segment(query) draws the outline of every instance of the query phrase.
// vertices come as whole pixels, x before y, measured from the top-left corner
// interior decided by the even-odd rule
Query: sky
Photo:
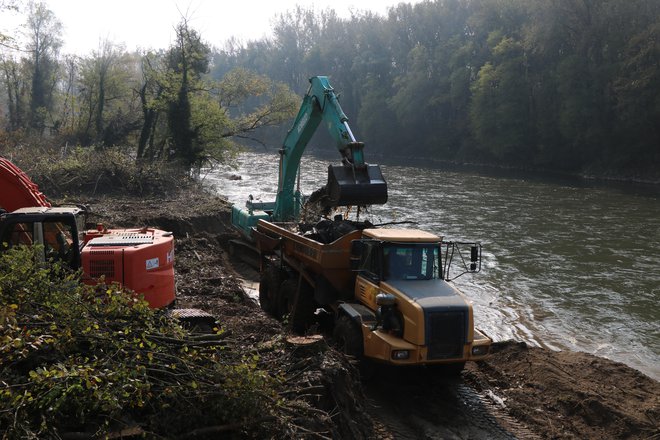
[[[183,15],[188,17],[190,26],[199,32],[204,40],[212,46],[221,47],[226,40],[233,36],[245,41],[259,39],[270,34],[272,20],[276,15],[293,9],[298,5],[320,11],[332,7],[342,18],[350,17],[351,11],[368,10],[384,15],[389,7],[398,4],[398,0],[167,0],[43,0],[48,7],[63,24],[63,53],[88,54],[99,48],[99,41],[106,39],[118,44],[124,44],[127,50],[168,48],[174,36],[173,29]],[[23,16],[3,11],[3,22],[0,31],[10,31],[25,20]],[[406,0],[407,4],[419,1]]]

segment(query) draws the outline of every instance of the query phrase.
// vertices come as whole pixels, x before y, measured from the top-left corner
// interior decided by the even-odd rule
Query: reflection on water
[[[454,283],[474,301],[476,325],[496,340],[513,338],[544,347],[585,351],[626,363],[660,380],[660,308],[657,303],[660,298],[660,196],[652,193],[636,192],[634,187],[618,188],[519,178],[505,178],[441,170],[381,165],[390,192],[387,205],[371,208],[370,217],[374,223],[408,220],[449,240],[480,241],[484,248],[482,273],[458,278]],[[239,168],[214,170],[206,179],[232,202],[243,204],[249,194],[264,201],[274,200],[277,181],[277,154],[244,153],[239,157]],[[326,178],[328,161],[305,157],[302,168],[301,188],[306,195],[321,186]],[[241,180],[230,180],[232,174],[241,176]]]

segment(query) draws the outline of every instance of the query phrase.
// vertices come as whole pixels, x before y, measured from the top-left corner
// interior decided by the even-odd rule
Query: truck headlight
[[[405,360],[409,358],[411,353],[407,350],[395,350],[393,351],[392,352],[392,359],[399,360]]]
[[[482,356],[488,354],[489,349],[489,345],[480,345],[478,346],[473,346],[472,349],[472,355],[475,356]]]

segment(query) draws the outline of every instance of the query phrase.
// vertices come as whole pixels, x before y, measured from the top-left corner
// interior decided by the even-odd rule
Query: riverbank
[[[497,343],[489,360],[478,364],[468,364],[459,384],[448,384],[432,372],[410,375],[405,370],[385,371],[382,380],[366,384],[368,400],[365,395],[356,370],[346,358],[326,345],[318,351],[305,351],[286,343],[286,329],[263,313],[244,291],[242,279],[256,276],[245,269],[239,276],[240,263],[230,259],[226,251],[227,240],[235,235],[229,224],[229,205],[220,198],[195,189],[170,194],[167,198],[129,199],[107,196],[83,200],[90,208],[90,222],[104,222],[108,226],[154,226],[173,231],[176,237],[176,256],[177,286],[180,305],[204,308],[215,314],[227,332],[247,351],[257,349],[260,355],[260,366],[286,382],[291,396],[302,399],[315,407],[317,424],[305,422],[308,438],[432,438],[443,433],[451,433],[456,438],[527,438],[649,438],[660,435],[660,383],[625,365],[587,354],[534,348],[511,341]],[[475,432],[473,416],[466,412],[463,417],[447,416],[440,403],[449,400],[453,390],[471,389],[487,422]]]

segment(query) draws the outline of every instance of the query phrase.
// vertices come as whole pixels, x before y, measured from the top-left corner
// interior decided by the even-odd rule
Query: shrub
[[[79,281],[77,275],[58,265],[38,263],[33,249],[10,249],[0,255],[0,431],[5,432],[3,438],[58,438],[74,432],[100,436],[131,426],[139,426],[146,433],[167,437],[188,433],[200,427],[226,425],[240,431],[242,437],[262,437],[277,422],[256,424],[255,421],[269,421],[276,401],[275,385],[266,373],[257,369],[254,361],[225,347],[222,332],[203,336],[192,335],[161,311],[150,309],[144,301],[115,285],[84,286]]]
[[[175,189],[193,183],[188,171],[176,166],[176,164],[163,161],[145,162],[137,161],[131,153],[118,147],[101,150],[79,147],[63,150],[33,147],[15,148],[9,156],[31,179],[37,183],[42,191],[50,197],[62,197],[72,194],[98,195],[103,194],[121,194],[144,195],[166,193]]]

